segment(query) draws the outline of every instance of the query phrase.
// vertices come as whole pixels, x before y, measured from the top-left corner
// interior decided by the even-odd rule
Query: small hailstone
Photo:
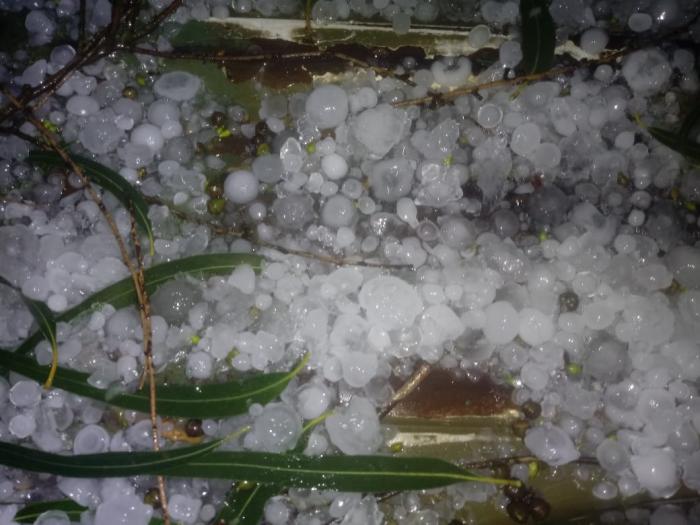
[[[163,97],[180,102],[192,99],[200,88],[202,82],[198,77],[189,73],[181,71],[173,71],[162,75],[153,85],[153,89],[156,94]]]
[[[271,525],[284,525],[291,522],[291,510],[282,497],[275,497],[268,500],[264,508],[264,520]]]
[[[418,224],[417,219],[417,209],[412,199],[407,198],[403,197],[397,201],[396,211],[399,218],[411,226],[415,228]]]
[[[283,452],[292,448],[296,443],[302,429],[300,417],[296,412],[286,405],[279,403],[271,403],[264,407],[263,413],[255,419],[252,431],[259,440],[259,444],[262,450],[270,452]]]
[[[228,284],[232,285],[246,295],[252,294],[255,289],[256,276],[252,266],[245,264],[247,265],[241,265],[235,268],[228,280]]]
[[[335,244],[337,248],[341,249],[345,248],[349,246],[354,242],[356,237],[354,231],[350,228],[342,226],[338,230],[336,236],[336,242]]]
[[[73,444],[73,452],[76,454],[92,454],[105,452],[109,450],[110,437],[105,429],[98,425],[91,424],[82,428],[75,436]]]
[[[172,518],[178,522],[190,525],[196,523],[202,504],[201,500],[198,498],[194,498],[181,494],[175,494],[168,499],[168,509]]]
[[[480,107],[477,113],[477,121],[483,128],[488,129],[496,128],[503,118],[503,110],[498,106],[491,103],[487,103]]]
[[[643,224],[645,219],[645,215],[643,211],[638,209],[633,209],[628,216],[627,221],[630,225],[635,227],[639,227]]]
[[[532,152],[539,144],[541,139],[541,132],[539,126],[533,123],[528,122],[517,127],[513,132],[510,145],[513,152],[522,156],[526,156]]]
[[[415,319],[422,310],[422,302],[415,288],[398,278],[391,276],[378,276],[365,283],[359,294],[359,304],[365,310],[368,321],[374,325],[380,326],[387,330],[399,329],[411,326]]]
[[[595,27],[587,30],[581,35],[580,46],[583,51],[590,54],[598,54],[605,50],[608,42],[608,35],[604,30]]]
[[[258,180],[251,172],[243,170],[239,170],[233,172],[228,175],[224,183],[224,193],[227,199],[236,204],[246,204],[253,201],[257,197],[259,189]]]
[[[342,195],[332,195],[324,204],[321,211],[321,220],[324,225],[333,228],[346,227],[352,224],[356,215],[355,208],[352,202],[346,197]]]
[[[70,113],[79,116],[86,116],[99,112],[99,103],[94,98],[83,95],[74,95],[66,102],[66,110]]]
[[[527,343],[534,346],[541,344],[551,339],[554,334],[554,326],[551,317],[533,308],[525,308],[519,312],[519,328],[518,335]]]
[[[476,26],[469,31],[468,39],[469,45],[475,49],[479,49],[487,43],[491,37],[491,32],[488,26],[482,24]]]
[[[138,146],[139,145],[148,147],[151,152],[155,153],[161,150],[164,144],[164,139],[162,134],[160,128],[151,124],[141,124],[132,130],[130,139],[133,144]]]
[[[37,405],[41,399],[41,388],[39,384],[34,381],[28,380],[20,380],[9,390],[9,400],[14,406],[19,408],[32,407]]]
[[[309,420],[318,417],[327,410],[331,400],[331,394],[328,388],[321,384],[307,384],[300,388],[296,395],[297,397],[297,410],[304,420]]]
[[[341,156],[335,153],[331,153],[331,154],[324,156],[321,162],[321,166],[323,171],[328,178],[332,180],[337,180],[345,177],[348,171],[347,161]]]
[[[196,379],[206,379],[212,376],[213,368],[212,356],[206,352],[192,352],[188,355],[187,360],[186,373],[188,377]]]
[[[348,112],[348,98],[346,92],[340,87],[333,85],[324,85],[314,89],[307,99],[305,107],[307,115],[313,123],[321,129],[325,129],[334,128],[346,120]]]
[[[9,422],[8,429],[13,436],[19,439],[23,439],[28,437],[33,434],[36,429],[36,421],[34,417],[31,413],[21,413],[12,417]]]
[[[634,13],[629,16],[628,22],[628,27],[634,32],[643,32],[648,30],[652,27],[653,19],[649,14],[645,13]]]
[[[350,386],[354,388],[361,388],[366,386],[372,378],[376,375],[378,367],[378,359],[376,354],[356,351],[348,351],[343,353],[342,357],[340,358],[342,366],[342,376],[345,382]]]
[[[125,495],[105,501],[98,506],[95,515],[94,525],[119,525],[127,523],[130,525],[147,525],[149,522],[153,513],[153,508],[149,505],[144,504],[141,499],[135,495]]]
[[[528,429],[523,441],[530,451],[534,453],[537,457],[551,466],[558,466],[572,462],[579,458],[580,454],[576,448],[570,436],[559,427],[548,424]]]
[[[504,344],[510,342],[517,336],[519,329],[519,317],[517,312],[509,302],[505,301],[497,301],[488,306],[484,311],[486,318],[484,328],[484,335],[488,341],[494,344]]]
[[[523,55],[521,44],[514,40],[509,40],[502,44],[499,49],[499,60],[502,65],[507,68],[514,68],[521,62]]]
[[[667,497],[673,494],[677,490],[679,482],[679,477],[678,466],[673,451],[669,449],[657,449],[649,451],[643,455],[635,455],[631,456],[630,461],[632,469],[642,487],[648,490],[652,495],[662,497]]]

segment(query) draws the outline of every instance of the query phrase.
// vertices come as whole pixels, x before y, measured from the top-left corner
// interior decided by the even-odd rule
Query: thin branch
[[[425,379],[429,374],[432,368],[430,364],[424,362],[416,369],[412,375],[401,387],[394,395],[385,408],[380,412],[379,417],[381,419],[385,418],[393,409],[397,404],[413,392]]]

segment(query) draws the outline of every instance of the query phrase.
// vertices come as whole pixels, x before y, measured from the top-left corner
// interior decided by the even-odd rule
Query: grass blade
[[[119,477],[139,475],[156,475],[243,480],[259,483],[270,483],[284,487],[319,488],[358,492],[381,492],[397,490],[416,490],[440,487],[466,481],[519,485],[519,481],[480,477],[443,460],[421,457],[368,456],[335,456],[313,457],[296,454],[280,454],[242,451],[211,452],[221,441],[215,441],[199,445],[156,452],[119,452],[72,456],[48,453],[13,444],[0,442],[0,464],[25,470],[74,477]]]
[[[556,41],[554,22],[549,11],[549,3],[545,0],[522,0],[520,6],[523,58],[520,66],[526,74],[543,73],[553,66]]]
[[[160,285],[178,275],[185,274],[200,276],[228,273],[238,266],[248,264],[258,271],[261,267],[263,260],[260,256],[245,254],[205,254],[187,257],[153,266],[145,270],[145,279],[147,292],[152,295]],[[132,280],[130,277],[117,282],[94,294],[81,303],[65,311],[55,318],[57,322],[68,322],[102,304],[110,304],[118,309],[127,306],[137,304],[137,299]],[[24,341],[17,349],[16,353],[25,354],[31,351],[43,338],[41,333],[37,332]]]
[[[52,353],[52,362],[44,383],[45,388],[51,388],[58,364],[58,351],[56,335],[56,322],[52,312],[44,303],[27,298],[8,281],[0,276],[0,283],[1,283],[16,290],[21,297],[33,316],[39,328],[39,332],[49,341]]]
[[[34,503],[26,506],[19,510],[13,519],[16,522],[29,524],[34,523],[39,516],[45,512],[52,511],[60,511],[66,513],[71,522],[80,522],[80,515],[88,509],[69,499],[62,500],[50,501]]]
[[[265,404],[274,399],[282,392],[289,382],[305,365],[308,359],[308,355],[289,372],[262,374],[255,375],[238,381],[216,384],[198,385],[158,385],[157,409],[159,416],[209,418],[228,417],[246,412],[252,403]],[[87,382],[88,374],[68,369],[59,368],[54,378],[53,386],[78,395],[107,403],[118,407],[147,413],[149,409],[149,396],[147,390],[118,393],[93,387]],[[12,352],[0,351],[0,366],[37,381],[46,376],[47,367],[38,365],[33,359]]]
[[[6,466],[23,470],[72,477],[120,477],[160,473],[179,465],[186,465],[193,460],[211,453],[222,443],[220,439],[202,444],[154,452],[115,452],[98,454],[66,455],[49,453],[10,443],[0,442],[0,463]]]
[[[684,137],[679,134],[674,133],[670,131],[655,127],[651,127],[647,129],[651,135],[659,142],[671,149],[679,153],[695,163],[700,163],[700,144],[689,141]]]
[[[90,159],[76,155],[70,155],[71,159],[84,170],[86,176],[93,182],[115,196],[127,210],[133,213],[135,221],[148,235],[151,256],[154,252],[154,239],[152,227],[148,215],[148,207],[140,192],[120,175],[116,172]],[[42,151],[32,151],[28,157],[28,162],[50,166],[61,166],[65,165],[63,160],[56,152]]]

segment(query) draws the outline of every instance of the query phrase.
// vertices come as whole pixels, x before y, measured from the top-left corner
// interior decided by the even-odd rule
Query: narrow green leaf
[[[88,509],[69,499],[40,502],[27,505],[17,512],[13,520],[19,523],[34,523],[39,516],[45,512],[52,511],[61,511],[67,514],[71,522],[76,522],[80,521],[80,515]]]
[[[148,207],[140,192],[120,175],[116,172],[90,159],[76,155],[70,155],[72,160],[84,170],[86,176],[93,182],[115,196],[129,212],[133,212],[135,221],[146,233],[149,239],[150,253],[154,253],[153,243],[154,239],[152,227],[148,215]],[[32,151],[27,158],[28,162],[52,166],[61,166],[65,165],[63,160],[56,152],[42,151]]]
[[[45,303],[27,298],[8,281],[0,276],[0,283],[1,283],[16,290],[23,300],[38,325],[39,331],[49,342],[52,350],[52,364],[45,377],[45,386],[50,389],[55,375],[58,358],[58,351],[56,335],[56,322],[52,313]]]
[[[67,455],[49,453],[10,443],[0,442],[0,463],[6,466],[23,470],[72,477],[121,477],[164,472],[178,465],[186,465],[191,461],[209,454],[221,444],[221,439],[196,445],[154,452],[115,452],[99,454]]]
[[[680,135],[664,129],[653,127],[648,128],[648,130],[651,135],[658,141],[673,150],[688,158],[696,163],[700,163],[700,144],[688,141]]]
[[[210,478],[242,480],[258,483],[271,483],[286,487],[310,488],[314,487],[345,491],[364,492],[381,492],[399,490],[416,490],[440,487],[464,481],[477,481],[501,484],[518,484],[518,481],[487,478],[475,475],[450,463],[434,458],[382,456],[335,456],[313,457],[296,454],[282,454],[234,451],[210,452],[220,441],[212,443],[157,452],[108,453],[87,455],[64,455],[48,453],[13,444],[0,442],[0,464],[25,470],[74,477],[119,477],[141,475],[160,475],[191,478]]]
[[[245,264],[251,265],[257,272],[261,267],[263,259],[259,256],[246,254],[223,254],[206,254],[187,257],[153,266],[145,270],[145,282],[148,293],[152,294],[161,284],[181,274],[187,274],[195,276],[202,276],[229,273],[236,267]],[[128,277],[115,283],[92,295],[81,303],[56,316],[56,322],[68,322],[102,304],[110,304],[117,309],[138,303],[131,278]],[[24,341],[17,349],[16,353],[25,354],[31,351],[43,338],[41,333],[37,332]]]
[[[416,490],[439,487],[466,481],[480,481],[501,484],[510,484],[510,480],[499,480],[477,476],[450,463],[435,458],[382,456],[334,456],[312,457],[299,454],[276,454],[256,452],[227,452],[213,453],[189,462],[185,467],[176,467],[161,473],[165,475],[191,477],[194,471],[197,477],[244,480],[287,487],[310,488],[314,487],[357,492],[380,492],[398,490]]]
[[[526,74],[542,73],[550,69],[553,65],[556,39],[554,22],[549,11],[549,2],[545,0],[521,0],[520,7],[522,48],[523,56],[521,67]]]
[[[265,505],[268,500],[281,492],[283,488],[273,484],[257,484],[249,489],[243,489],[233,488],[219,513],[212,523],[219,525],[258,525],[262,520]]]
[[[197,386],[193,385],[158,385],[157,411],[160,416],[209,418],[228,417],[246,412],[251,404],[256,403],[265,404],[276,398],[286,387],[289,382],[306,364],[308,356],[288,372],[255,375],[238,381]],[[128,392],[116,393],[91,386],[87,381],[89,375],[75,370],[59,368],[53,380],[53,386],[72,393],[107,403],[118,407],[147,413],[149,409],[149,397],[147,389],[132,393]],[[0,351],[0,366],[29,378],[39,381],[46,377],[48,367],[40,366],[30,357],[18,355],[12,352]]]

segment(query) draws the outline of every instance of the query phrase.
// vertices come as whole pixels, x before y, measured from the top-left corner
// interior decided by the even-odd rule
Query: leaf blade
[[[119,452],[74,456],[52,454],[13,444],[0,442],[0,464],[25,470],[74,477],[121,477],[139,475],[160,475],[193,478],[243,479],[259,483],[272,483],[287,487],[310,488],[314,487],[356,492],[382,492],[396,490],[415,490],[435,488],[465,481],[480,481],[502,484],[519,483],[511,480],[498,480],[476,476],[450,463],[438,459],[421,457],[369,456],[334,456],[312,457],[296,454],[282,454],[242,451],[210,452],[220,442],[155,452]]]
[[[68,516],[71,522],[80,520],[80,515],[88,509],[69,499],[60,500],[40,502],[27,505],[18,511],[13,520],[19,523],[25,523],[32,524],[42,513],[50,511],[58,511],[65,512]]]
[[[257,484],[252,489],[246,490],[232,489],[233,491],[216,517],[213,523],[224,525],[257,525],[261,522],[264,512],[265,505],[268,500],[281,492],[284,488],[271,484]]]
[[[160,416],[209,418],[228,417],[246,412],[252,403],[266,404],[277,397],[306,364],[308,355],[288,372],[261,374],[240,380],[225,383],[196,386],[190,385],[158,385],[157,410]],[[88,374],[68,369],[59,368],[54,376],[53,387],[122,408],[148,413],[149,409],[149,396],[147,391],[116,393],[94,387],[87,382]],[[31,358],[0,350],[0,366],[34,380],[44,377],[47,372],[46,368],[35,363]]]
[[[662,144],[697,163],[700,163],[700,144],[691,142],[687,140],[679,134],[674,133],[670,131],[655,127],[651,127],[647,130],[653,137],[655,139]]]
[[[113,194],[129,212],[133,213],[135,221],[147,234],[149,240],[150,254],[154,254],[154,236],[151,223],[148,217],[148,206],[141,194],[129,182],[116,172],[99,163],[85,157],[70,154],[71,159],[84,170],[86,176],[94,183]],[[51,166],[63,166],[65,163],[58,153],[47,151],[32,151],[27,158],[28,162],[43,164]]]
[[[545,72],[551,68],[554,62],[554,56],[556,44],[555,25],[549,10],[547,0],[522,0],[520,6],[523,59],[520,64],[526,75]]]
[[[187,464],[194,459],[209,454],[222,443],[220,439],[202,444],[154,452],[118,452],[78,455],[65,455],[49,453],[10,443],[0,442],[0,463],[10,467],[30,471],[47,473],[71,477],[119,477],[160,472],[181,464]]]

